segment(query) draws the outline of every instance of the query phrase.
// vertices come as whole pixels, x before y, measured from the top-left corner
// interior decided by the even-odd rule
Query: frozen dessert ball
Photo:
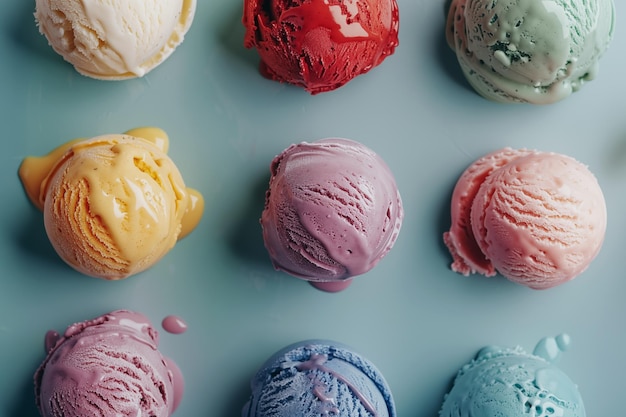
[[[277,352],[264,363],[251,381],[251,397],[242,410],[242,417],[281,417],[360,416],[393,417],[397,415],[391,391],[381,372],[368,360],[345,345],[326,340],[309,340],[293,344]]]
[[[540,341],[532,354],[525,352],[521,347],[507,348],[488,346],[482,349],[473,360],[461,368],[454,381],[452,389],[446,395],[439,416],[444,417],[470,416],[475,417],[494,417],[498,416],[515,417],[586,417],[583,401],[577,386],[565,373],[554,365],[562,351],[568,347],[569,339],[568,335],[561,335],[554,338],[545,338]]]
[[[555,153],[505,148],[484,156],[469,166],[458,180],[452,195],[451,210],[452,224],[450,230],[444,234],[444,240],[453,257],[452,270],[465,275],[476,273],[491,277],[497,272],[514,282],[536,289],[551,288],[573,279],[586,269],[599,252],[605,236],[607,217],[604,195],[596,179],[586,166],[570,157]]]
[[[43,417],[128,416],[168,417],[174,412],[181,400],[184,388],[184,383],[181,372],[175,363],[161,354],[158,349],[158,334],[146,317],[138,313],[124,310],[117,310],[94,319],[74,324],[68,327],[62,337],[50,332],[47,338],[47,356],[34,375],[36,405]]]
[[[312,94],[330,91],[342,86],[357,76],[367,72],[393,53],[398,44],[399,13],[396,0],[351,0],[347,1],[301,0],[244,0],[243,23],[246,29],[244,44],[247,48],[256,48],[261,58],[260,71],[267,78],[300,86]]]
[[[79,139],[63,145],[46,156],[25,158],[18,172],[27,194],[33,203],[43,211],[45,229],[52,245],[62,259],[78,271],[90,276],[112,280],[122,279],[151,267],[198,224],[203,210],[203,198],[197,191],[187,188],[174,162],[167,156],[168,138],[165,132],[156,128],[138,128],[122,134],[104,135],[89,139]]]
[[[402,202],[392,173],[383,160],[369,148],[357,142],[345,139],[329,138],[310,143],[304,142],[292,145],[275,157],[270,166],[270,179],[261,220],[264,242],[275,268],[300,278],[316,283],[319,287],[329,289],[335,285],[347,284],[352,277],[369,271],[389,252],[396,240],[403,220]]]
[[[93,78],[107,80],[119,80],[143,76],[167,59],[182,41],[192,23],[196,8],[196,0],[36,0],[35,16],[40,30],[54,50],[75,67],[79,73]]]
[[[598,61],[607,48],[613,36],[615,17],[613,0],[452,0],[448,15],[446,30],[448,44],[456,53],[462,71],[473,88],[484,97],[499,102],[526,102],[536,104],[550,104],[563,99],[579,89],[587,81],[594,79],[598,71]]]

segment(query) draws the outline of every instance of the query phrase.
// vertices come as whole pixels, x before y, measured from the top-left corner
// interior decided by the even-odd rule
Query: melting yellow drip
[[[45,198],[45,189],[46,179],[58,162],[67,155],[73,154],[74,148],[88,138],[77,138],[59,146],[43,156],[30,156],[25,158],[19,168],[18,174],[28,198],[39,210],[43,210]],[[201,219],[204,208],[204,200],[200,192],[194,189],[187,188],[188,202],[181,224],[181,232],[178,238],[180,240],[191,232],[198,224]],[[166,132],[159,128],[153,127],[138,127],[127,131],[122,134],[149,141],[166,154],[169,149],[169,138]]]

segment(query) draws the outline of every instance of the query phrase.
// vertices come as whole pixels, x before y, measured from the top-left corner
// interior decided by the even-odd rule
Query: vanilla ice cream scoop
[[[615,19],[613,0],[452,0],[448,15],[446,34],[448,43],[455,52],[464,75],[475,90],[484,97],[499,102],[526,102],[536,104],[549,104],[563,99],[579,89],[584,82],[594,79],[598,71],[598,60],[608,47],[613,35]]]
[[[203,198],[197,191],[186,188],[179,170],[167,155],[168,137],[162,130],[154,128],[138,128],[122,134],[105,135],[87,139],[78,139],[60,147],[43,157],[28,157],[22,163],[19,174],[29,198],[43,212],[46,232],[55,250],[64,261],[77,270],[87,275],[112,280],[125,278],[149,268],[164,256],[177,242],[194,228],[200,220],[203,209]]]
[[[36,0],[35,16],[41,33],[45,35],[53,49],[67,61],[72,64],[79,73],[96,79],[117,80],[143,76],[170,56],[175,49],[183,40],[192,23],[196,7],[196,0]]]

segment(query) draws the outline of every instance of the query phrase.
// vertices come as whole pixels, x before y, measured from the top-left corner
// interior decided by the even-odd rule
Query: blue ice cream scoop
[[[390,388],[380,372],[370,361],[343,344],[326,340],[307,340],[288,346],[271,356],[261,367],[251,381],[251,397],[242,410],[242,417],[317,417],[321,416],[362,417],[396,417],[396,411]]]
[[[569,344],[569,337],[564,334],[553,338],[544,338],[537,345],[532,354],[525,352],[521,347],[505,348],[490,346],[483,348],[472,361],[461,368],[456,377],[452,388],[446,396],[439,414],[440,417],[585,417],[585,411],[582,399],[577,387],[567,375],[554,365],[560,354]]]

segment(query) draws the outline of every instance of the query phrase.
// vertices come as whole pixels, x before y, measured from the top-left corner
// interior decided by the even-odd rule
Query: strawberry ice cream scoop
[[[273,160],[270,167],[271,176],[261,220],[265,245],[275,267],[297,277],[310,281],[330,284],[344,282],[373,268],[390,250],[396,241],[403,218],[402,202],[392,173],[383,160],[370,149],[355,141],[333,138],[310,143],[305,142],[290,146]]]
[[[243,23],[246,29],[244,44],[247,48],[256,48],[261,58],[260,70],[263,75],[271,79],[300,86],[312,94],[333,90],[344,85],[356,76],[367,72],[393,53],[398,44],[399,13],[396,0],[244,0]]]
[[[127,416],[141,416],[168,417],[174,412],[182,396],[183,380],[179,368],[170,360],[164,357],[158,350],[158,334],[146,317],[131,311],[117,310],[94,319],[70,325],[61,337],[49,332],[46,342],[47,357],[36,372],[34,379],[36,400],[40,413],[44,417]]]
[[[453,193],[451,210],[452,224],[450,231],[444,233],[444,240],[453,257],[452,270],[467,275],[477,273],[492,277],[497,272],[514,282],[536,289],[547,289],[569,281],[584,271],[599,252],[604,239],[606,228],[606,207],[603,194],[596,179],[586,166],[570,157],[554,153],[505,148],[482,157],[470,166],[460,177]]]

